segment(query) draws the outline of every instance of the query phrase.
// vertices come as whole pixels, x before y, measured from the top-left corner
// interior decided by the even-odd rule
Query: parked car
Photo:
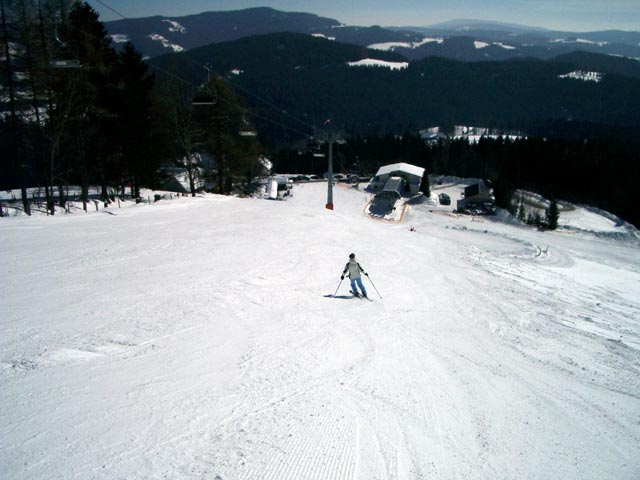
[[[440,193],[439,196],[438,195],[440,205],[449,205],[451,204],[451,200],[449,196],[445,193]]]

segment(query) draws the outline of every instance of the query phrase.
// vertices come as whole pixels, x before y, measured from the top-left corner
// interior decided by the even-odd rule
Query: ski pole
[[[365,274],[376,291],[382,300],[382,297],[375,285],[371,279],[368,273]]]
[[[333,296],[335,297],[336,296],[339,289],[343,280],[343,279],[342,277],[335,292]]]

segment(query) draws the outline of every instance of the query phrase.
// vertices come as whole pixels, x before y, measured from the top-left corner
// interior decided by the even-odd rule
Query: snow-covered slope
[[[7,479],[205,478],[210,479],[637,479],[640,475],[640,325],[640,258],[638,246],[564,232],[543,233],[486,219],[457,216],[426,204],[411,206],[402,223],[377,222],[362,214],[368,195],[355,189],[335,188],[334,211],[325,210],[326,184],[295,185],[292,198],[285,202],[211,196],[182,199],[82,215],[5,219],[0,226],[2,281],[0,331],[0,470]],[[383,298],[366,282],[373,303],[348,297],[346,280],[332,299],[349,252],[355,252]]]

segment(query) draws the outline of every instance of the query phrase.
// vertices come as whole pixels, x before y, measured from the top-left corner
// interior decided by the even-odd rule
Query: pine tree
[[[524,222],[526,221],[527,215],[523,200],[521,195],[518,210],[517,217],[520,221]]]
[[[20,185],[23,210],[27,215],[31,215],[31,209],[27,189],[32,172],[32,159],[29,157],[25,139],[28,129],[21,117],[21,111],[24,107],[19,100],[23,97],[18,94],[20,87],[17,75],[19,68],[14,68],[14,55],[11,43],[20,45],[23,32],[31,30],[31,25],[26,29],[20,17],[22,2],[6,0],[0,0],[0,19],[2,54],[3,58],[1,69],[2,73],[1,82],[3,94],[8,99],[9,107],[9,116],[5,120],[7,126],[3,125],[3,134],[7,135],[7,142],[2,142],[5,149],[2,161],[0,161],[0,168],[11,181]],[[39,111],[35,109],[36,117]],[[16,185],[12,183],[11,187]]]
[[[117,86],[116,90],[118,123],[119,124],[118,135],[120,141],[122,158],[126,169],[131,178],[132,188],[132,195],[137,199],[140,195],[140,189],[143,184],[149,185],[153,183],[158,165],[157,159],[151,154],[153,143],[151,115],[153,105],[152,90],[155,79],[154,75],[149,72],[148,65],[142,60],[142,56],[131,43],[127,43],[118,56],[119,65],[116,72]]]
[[[553,230],[557,229],[558,225],[559,215],[559,209],[558,202],[554,199],[552,199],[549,207],[546,211],[546,225],[548,229]]]
[[[44,130],[47,142],[48,161],[45,170],[45,190],[72,178],[80,183],[84,207],[87,211],[89,184],[98,172],[104,172],[105,159],[115,150],[117,143],[108,123],[113,123],[114,114],[110,94],[112,90],[113,73],[117,65],[117,56],[105,29],[94,9],[85,2],[74,2],[70,10],[65,7],[66,1],[56,2],[56,10],[55,42],[48,42],[56,47],[47,48],[47,36],[51,27],[41,21],[40,26],[45,53],[56,54],[53,59],[62,58],[66,68],[57,68],[53,60],[48,88],[48,118]],[[38,15],[44,18],[47,12]]]
[[[242,106],[239,98],[228,84],[219,76],[208,81],[207,87],[211,92],[215,92],[216,101],[211,105],[199,107],[195,112],[196,120],[206,139],[205,149],[215,158],[218,175],[218,192],[224,194],[231,193],[232,181],[234,177],[245,177],[248,172],[254,170],[258,162],[259,148],[257,141],[253,136],[246,137],[241,135],[247,127],[246,109]]]
[[[424,196],[428,198],[431,196],[430,184],[428,174],[425,169],[424,174],[422,178],[420,186],[420,190],[422,191]]]
[[[532,224],[538,227],[540,227],[543,225],[542,216],[540,212],[536,209],[533,215]]]

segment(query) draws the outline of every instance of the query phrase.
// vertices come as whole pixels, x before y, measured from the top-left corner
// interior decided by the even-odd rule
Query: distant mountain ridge
[[[210,44],[234,40],[255,35],[280,32],[304,33],[310,34],[319,29],[324,31],[340,25],[338,21],[305,13],[288,13],[264,7],[242,10],[218,12],[207,12],[181,17],[165,17],[159,16],[104,22],[108,32],[116,42],[131,41],[144,55],[152,57],[164,54],[170,51],[182,51]]]
[[[455,20],[436,25],[424,27],[393,27],[394,30],[418,33],[427,37],[442,37],[445,41],[440,45],[430,44],[417,52],[400,48],[396,50],[410,58],[424,58],[428,56],[441,56],[473,61],[532,57],[543,59],[547,59],[576,51],[580,51],[632,58],[640,61],[640,32],[620,31],[616,30],[589,32],[568,32],[549,30],[544,28],[476,20]],[[503,50],[488,47],[498,46]],[[475,53],[471,45],[476,49]]]
[[[472,30],[501,30],[515,32],[519,31],[524,32],[538,31],[543,32],[550,32],[550,29],[534,26],[496,21],[492,21],[473,19],[455,19],[448,21],[428,26],[410,27],[412,26],[392,27],[388,27],[395,29],[409,29],[417,31],[424,29],[437,29],[450,31],[455,30],[463,31]]]
[[[463,62],[434,57],[405,63],[406,68],[395,70],[379,67],[356,67],[364,58],[399,64],[405,58],[393,52],[379,51],[302,34],[279,33],[253,37],[197,48],[182,54],[165,55],[150,61],[160,76],[165,71],[177,71],[196,86],[206,76],[202,65],[209,64],[216,73],[228,79],[231,84],[279,107],[277,112],[261,111],[265,106],[257,102],[253,107],[263,116],[288,125],[288,118],[280,118],[281,112],[288,112],[311,125],[319,125],[327,118],[332,118],[334,125],[356,135],[379,133],[398,133],[452,122],[469,125],[495,126],[527,130],[533,125],[551,121],[572,121],[640,128],[640,62],[619,58],[581,52],[547,61],[532,59],[497,62]],[[263,131],[273,126],[261,125]],[[590,71],[597,66],[597,72]]]
[[[121,20],[104,23],[115,43],[130,41],[147,57],[154,57],[169,52],[179,52],[202,46],[258,35],[285,32],[321,36],[335,41],[392,50],[412,60],[436,56],[467,61],[485,61],[532,57],[546,59],[578,50],[640,59],[640,32],[609,31],[580,33],[570,32],[556,32],[536,27],[470,20],[459,20],[429,27],[401,27],[385,28],[378,26],[365,27],[344,25],[337,20],[307,13],[285,12],[266,7],[233,11],[209,12],[181,17],[151,17]]]

